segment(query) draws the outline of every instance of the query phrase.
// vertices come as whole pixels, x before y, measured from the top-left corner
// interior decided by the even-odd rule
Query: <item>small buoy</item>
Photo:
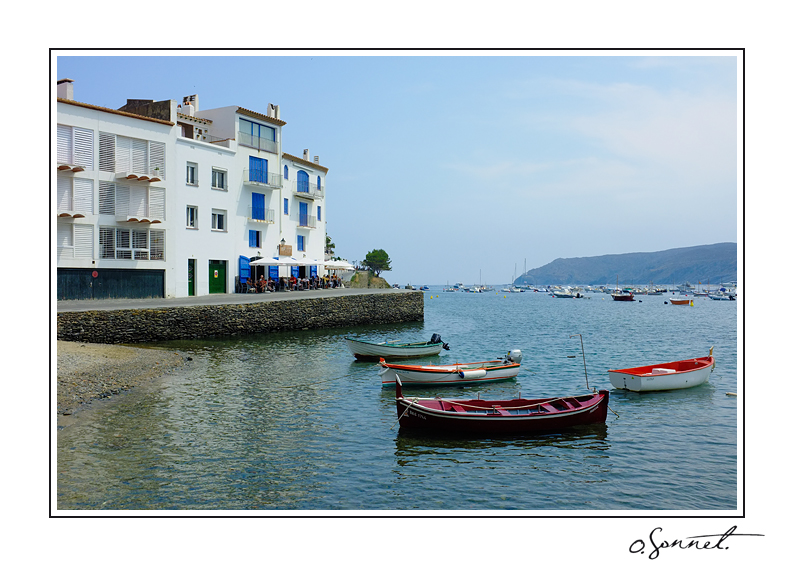
[[[729,392],[727,392],[726,395],[729,396],[737,396],[737,393]]]

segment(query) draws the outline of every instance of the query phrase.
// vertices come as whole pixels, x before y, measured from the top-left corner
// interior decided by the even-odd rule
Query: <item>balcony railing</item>
[[[238,131],[238,144],[273,153],[278,153],[278,142],[250,134],[241,132]]]
[[[248,206],[248,219],[252,221],[259,222],[274,224],[275,220],[275,210],[271,209],[266,209],[263,207]]]
[[[259,186],[267,186],[276,188],[280,188],[282,185],[282,175],[275,173],[268,172],[266,173],[260,170],[250,169],[244,169],[243,176],[243,183]]]
[[[317,187],[317,185],[313,183],[305,183],[297,182],[295,188],[295,192],[296,196],[301,197],[312,198],[310,199],[321,198],[323,195],[323,191]]]
[[[300,214],[299,219],[298,227],[303,228],[316,228],[316,216],[312,216],[308,215]]]

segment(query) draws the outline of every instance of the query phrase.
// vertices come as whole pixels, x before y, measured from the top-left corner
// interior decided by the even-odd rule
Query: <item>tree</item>
[[[331,241],[331,237],[326,235],[325,254],[332,255],[334,254],[335,248],[335,244]]]
[[[389,256],[383,249],[375,249],[367,253],[366,258],[362,263],[366,268],[374,273],[377,278],[382,271],[390,271],[391,269]]]

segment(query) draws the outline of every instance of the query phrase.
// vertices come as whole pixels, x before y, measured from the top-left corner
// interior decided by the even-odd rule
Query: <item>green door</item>
[[[188,259],[188,296],[195,296],[195,259]]]
[[[220,293],[226,293],[226,265],[225,261],[209,260],[209,294]]]

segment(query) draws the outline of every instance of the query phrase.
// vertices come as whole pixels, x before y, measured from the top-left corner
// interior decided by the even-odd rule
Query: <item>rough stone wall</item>
[[[424,300],[422,292],[401,294],[379,294],[221,305],[98,311],[62,312],[57,314],[57,331],[59,340],[112,344],[126,344],[260,333],[416,321],[424,319]]]

